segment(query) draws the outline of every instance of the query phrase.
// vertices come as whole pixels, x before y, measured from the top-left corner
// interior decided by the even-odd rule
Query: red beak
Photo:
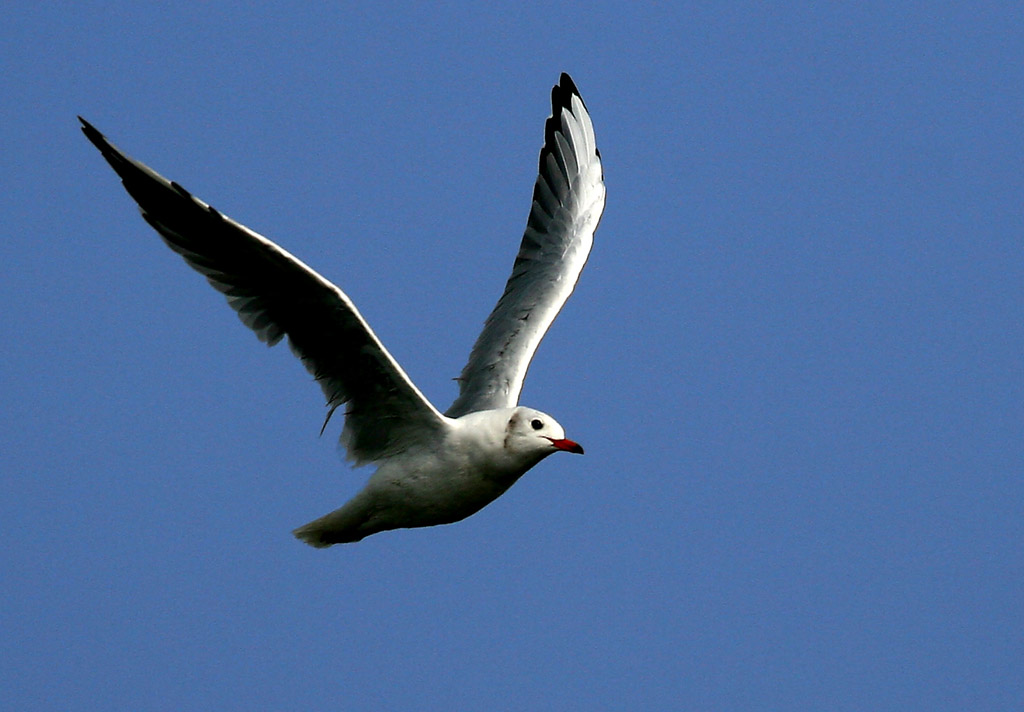
[[[577,443],[568,439],[558,439],[548,438],[554,447],[558,449],[577,454],[584,454],[583,448]]]

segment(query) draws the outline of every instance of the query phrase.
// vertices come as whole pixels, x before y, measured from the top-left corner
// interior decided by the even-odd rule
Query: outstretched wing
[[[136,200],[144,218],[161,236],[166,244],[221,292],[244,323],[271,347],[287,336],[292,349],[321,386],[331,412],[344,404],[346,423],[341,437],[350,458],[359,464],[380,459],[420,444],[429,444],[447,426],[444,418],[423,396],[377,338],[350,300],[341,290],[274,243],[229,218],[140,163],[122,153],[80,116],[84,133],[121,178],[128,193]]]
[[[588,257],[605,202],[602,166],[591,119],[572,79],[564,72],[552,92],[552,114],[545,123],[545,142],[539,157],[539,171],[527,226],[507,287],[488,319],[459,378],[460,394],[445,414],[451,417],[486,409],[516,406],[528,367],[543,336],[573,290]]]

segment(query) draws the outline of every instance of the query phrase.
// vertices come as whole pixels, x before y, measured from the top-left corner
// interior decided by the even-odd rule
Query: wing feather
[[[445,414],[451,417],[486,409],[516,406],[528,367],[543,336],[573,290],[588,257],[605,202],[605,190],[600,155],[597,149],[592,122],[573,80],[564,72],[552,92],[552,113],[545,123],[545,142],[539,157],[539,171],[526,230],[503,294],[488,319],[459,378],[460,394]]]
[[[83,131],[121,178],[125,189],[136,200],[144,218],[160,235],[166,244],[224,295],[243,323],[271,347],[287,336],[292,350],[322,387],[330,412],[344,405],[346,420],[341,438],[350,458],[358,464],[381,459],[421,443],[428,447],[448,425],[444,417],[428,402],[385,348],[344,292],[273,242],[225,216],[174,183],[122,153],[85,120],[81,118]]]

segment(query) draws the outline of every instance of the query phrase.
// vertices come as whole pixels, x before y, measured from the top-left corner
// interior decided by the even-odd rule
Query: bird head
[[[511,410],[506,429],[505,446],[516,451],[537,455],[542,458],[559,450],[583,455],[584,451],[579,444],[565,437],[564,429],[550,416],[542,412],[524,407],[518,407]]]

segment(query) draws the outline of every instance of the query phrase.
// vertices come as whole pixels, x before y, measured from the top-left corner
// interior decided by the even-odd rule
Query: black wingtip
[[[121,153],[108,139],[91,124],[81,116],[77,116],[81,124],[81,130],[88,140],[98,149],[104,158],[124,180],[123,166],[131,161],[129,158]]]
[[[575,95],[579,96],[579,92],[573,80],[567,72],[561,72],[558,85],[561,87],[571,95],[575,94]]]
[[[571,101],[573,96],[577,96],[582,101],[580,93],[573,80],[567,73],[563,72],[560,76],[559,82],[552,89],[551,97],[553,112],[556,117],[559,112],[556,110],[562,108],[567,108],[571,110]]]
[[[81,123],[81,129],[83,133],[101,152],[108,143],[103,135],[85,119],[79,115],[77,118]]]
[[[128,181],[135,173],[149,171],[145,167],[135,163],[128,156],[124,154],[90,123],[79,115],[78,119],[81,123],[81,130],[88,140],[98,149],[102,156],[121,178],[123,182]],[[131,189],[126,182],[125,187],[132,193]]]
[[[572,98],[577,97],[585,110],[586,106],[578,89],[568,73],[561,72],[558,84],[551,89],[551,97],[552,111],[545,123],[545,142],[539,158],[539,165],[540,173],[544,175],[546,157],[549,153],[553,153],[560,165],[563,172],[567,170],[559,151],[553,150],[556,145],[555,134],[561,130],[561,117],[563,109],[573,113]]]

